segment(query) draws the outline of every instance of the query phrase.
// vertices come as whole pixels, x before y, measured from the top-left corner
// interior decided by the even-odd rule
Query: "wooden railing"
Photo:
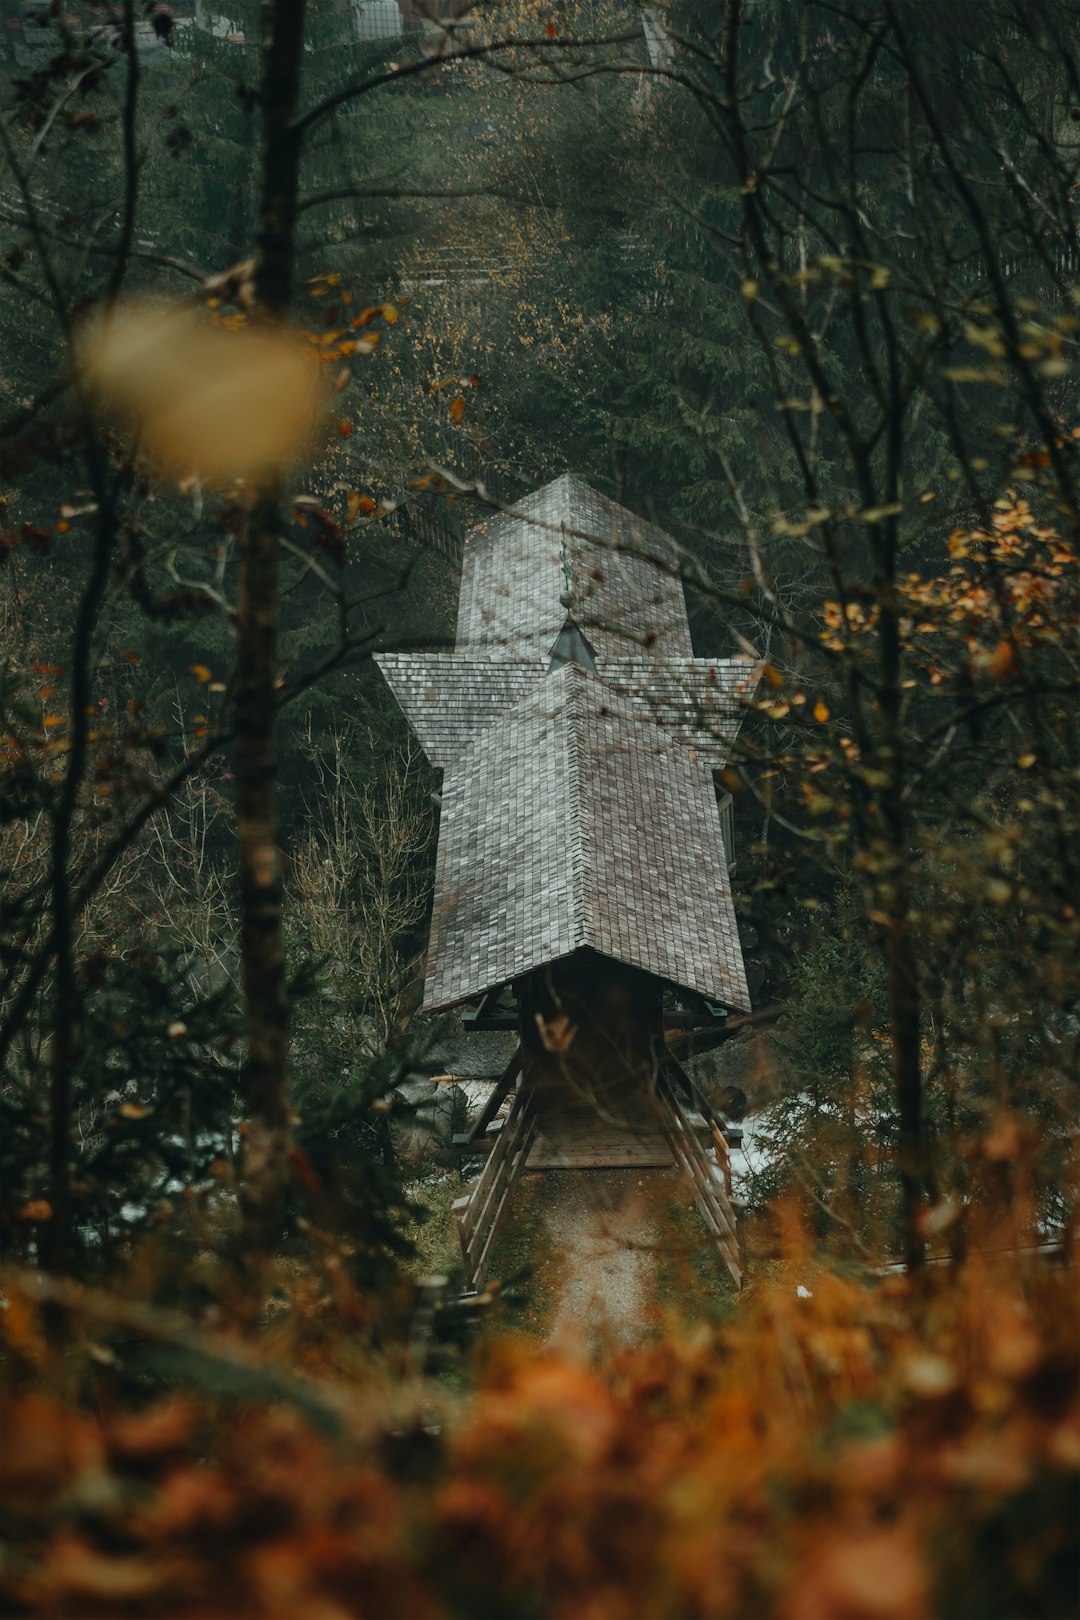
[[[522,1068],[522,1051],[519,1045],[505,1068],[497,1079],[487,1100],[470,1128],[466,1131],[454,1134],[453,1145],[465,1156],[489,1151],[491,1144],[488,1133],[497,1113],[518,1079]]]
[[[735,1213],[731,1191],[730,1161],[727,1142],[718,1118],[705,1099],[695,1093],[683,1070],[672,1060],[661,1072],[657,1079],[656,1100],[660,1121],[677,1163],[691,1182],[695,1205],[737,1287],[741,1287],[742,1267]],[[713,1162],[690,1117],[692,1110],[704,1117],[716,1157]]]
[[[495,1143],[472,1191],[454,1202],[452,1209],[458,1225],[467,1288],[474,1289],[481,1286],[486,1276],[496,1238],[507,1210],[513,1189],[524,1167],[536,1133],[535,1097],[531,1087],[521,1083],[514,1096],[507,1118],[498,1133]]]

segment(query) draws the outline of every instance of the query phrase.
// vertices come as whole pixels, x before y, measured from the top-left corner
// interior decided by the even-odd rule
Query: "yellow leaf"
[[[80,329],[77,358],[82,379],[98,407],[138,434],[140,447],[168,476],[195,473],[202,479],[257,478],[305,457],[321,411],[321,390],[315,366],[289,335],[268,329],[233,331],[186,306],[147,305],[122,306],[91,318]]]
[[[823,699],[818,698],[814,705],[813,712],[814,717],[817,722],[823,724],[830,718],[830,711]]]
[[[204,683],[209,681],[212,676],[212,672],[209,667],[204,664],[198,663],[189,664],[189,671],[199,682]]]

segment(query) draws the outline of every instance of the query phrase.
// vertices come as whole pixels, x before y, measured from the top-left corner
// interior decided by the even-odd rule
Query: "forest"
[[[4,0],[0,36],[0,1615],[64,1620],[1072,1620],[1080,1604],[1080,1295],[1075,1280],[1080,1002],[1080,8],[1069,0],[308,0]],[[599,691],[620,636],[638,688],[604,695],[596,726],[639,728],[638,787],[661,755],[716,803],[716,872],[690,837],[682,785],[637,842],[587,855],[574,805],[600,840],[617,767],[573,753],[565,779],[485,731],[459,757],[488,760],[473,844],[460,832],[460,781],[414,716],[450,713],[470,590],[490,536],[525,533],[555,488],[614,518],[585,619],[568,558],[587,537],[561,519],[565,627],[536,654],[545,690]],[[745,995],[657,968],[651,936],[605,1002],[603,944],[574,992],[550,949],[559,886],[530,835],[516,840],[539,897],[515,969],[439,998],[435,954],[482,902],[493,818],[515,802],[573,834],[578,886],[611,869],[605,915],[651,933],[638,888],[666,896],[659,932],[726,930]],[[656,998],[646,1105],[660,1156],[538,1159],[528,1075],[580,1072],[635,1039]],[[693,646],[678,666],[609,604],[604,581],[664,559],[656,596],[685,613]],[[476,609],[485,625],[529,587],[530,563]],[[720,717],[686,672],[737,676]],[[634,1136],[585,1085],[596,1131]]]

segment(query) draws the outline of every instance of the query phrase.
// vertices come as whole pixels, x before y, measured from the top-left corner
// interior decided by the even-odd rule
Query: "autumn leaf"
[[[289,1159],[298,1179],[307,1190],[311,1192],[317,1191],[320,1185],[318,1177],[307,1155],[298,1147],[293,1147],[289,1152]]]
[[[352,525],[360,515],[369,515],[376,510],[377,502],[370,496],[361,494],[354,490],[350,490],[347,497],[348,521]]]
[[[1003,679],[1015,673],[1017,668],[1014,644],[1007,640],[1001,640],[983,666],[984,673],[992,679]]]
[[[466,402],[464,395],[458,394],[451,402],[449,409],[450,418],[456,423],[460,423],[464,415]]]
[[[257,477],[301,459],[310,446],[321,408],[317,368],[290,336],[269,329],[229,331],[221,320],[184,305],[123,305],[84,324],[78,336],[77,359],[84,386],[99,408],[138,434],[140,449],[167,474],[186,475],[194,470],[204,478]]]
[[[201,683],[206,683],[212,679],[212,672],[210,668],[204,664],[198,663],[194,663],[189,666],[189,672]]]
[[[816,701],[813,708],[813,715],[815,720],[820,724],[824,724],[830,717],[830,711],[824,700],[819,697]]]
[[[554,1053],[566,1052],[572,1044],[577,1034],[577,1025],[571,1023],[566,1013],[558,1012],[546,1019],[541,1013],[534,1014],[542,1045],[546,1051]]]

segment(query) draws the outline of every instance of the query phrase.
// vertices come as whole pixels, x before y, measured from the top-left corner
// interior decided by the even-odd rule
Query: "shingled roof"
[[[432,763],[445,771],[424,1006],[431,1010],[452,1006],[586,947],[737,1008],[749,1005],[712,776],[727,755],[741,720],[741,700],[757,678],[749,661],[694,658],[675,546],[664,534],[567,475],[474,530],[465,547],[456,650],[453,654],[383,654],[377,659]],[[550,658],[568,618],[583,629],[596,656],[596,672]]]
[[[456,641],[458,651],[516,660],[546,659],[568,613],[586,633],[600,660],[640,656],[644,648],[659,657],[692,657],[693,652],[676,547],[662,531],[592,490],[574,475],[564,475],[473,530],[465,544]]]
[[[563,665],[475,740],[445,777],[424,1005],[431,1009],[452,1005],[586,947],[741,1009],[749,1005],[712,779],[634,702],[613,697],[600,680],[575,665]]]
[[[520,662],[502,658],[440,653],[387,653],[376,656],[380,668],[411,723],[431,765],[444,769],[460,756],[479,733],[510,709],[548,674],[548,661]],[[753,666],[744,660],[692,659],[670,660],[636,658],[598,662],[597,675],[614,696],[629,697],[643,703],[654,720],[716,769],[724,764],[743,715],[739,701],[753,683]]]

